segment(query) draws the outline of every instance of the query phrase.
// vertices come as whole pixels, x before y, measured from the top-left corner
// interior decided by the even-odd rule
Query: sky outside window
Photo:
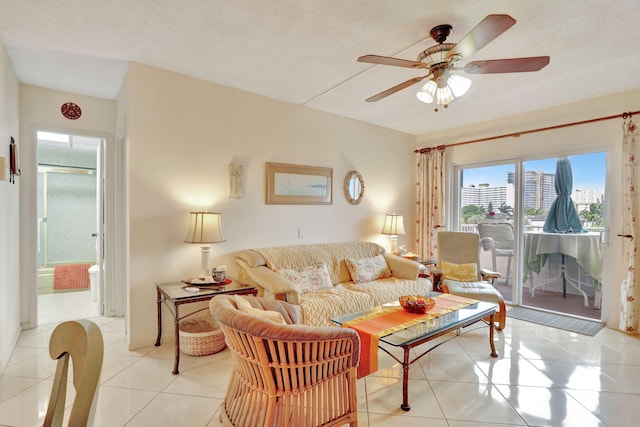
[[[604,190],[605,176],[605,153],[602,152],[588,154],[569,156],[572,168],[573,176],[573,190],[599,189]],[[507,182],[507,176],[508,172],[514,172],[514,168],[513,164],[466,169],[463,172],[463,187],[470,187],[471,185],[488,184],[492,186],[504,186]],[[555,174],[556,164],[556,158],[548,158],[548,159],[529,161],[525,162],[525,169],[529,171],[540,171]]]

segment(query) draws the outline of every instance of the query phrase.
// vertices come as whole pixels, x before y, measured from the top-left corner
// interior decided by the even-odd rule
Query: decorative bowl
[[[400,305],[407,311],[413,313],[424,314],[435,306],[435,300],[424,296],[406,295],[399,298]]]

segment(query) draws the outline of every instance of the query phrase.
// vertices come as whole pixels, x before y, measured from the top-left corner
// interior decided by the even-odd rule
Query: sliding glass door
[[[513,161],[509,163],[458,167],[456,171],[457,204],[455,221],[457,230],[480,233],[481,267],[499,272],[502,276],[493,283],[509,303],[599,320],[602,294],[602,234],[606,229],[604,214],[605,192],[605,153],[598,152],[564,157]]]
[[[516,163],[511,163],[503,164],[460,168],[457,173],[458,203],[458,209],[457,230],[476,233],[480,234],[480,259],[482,268],[498,272],[502,276],[495,280],[494,285],[500,290],[506,302],[512,302],[516,301],[512,286],[516,281],[516,232],[518,228],[516,210]]]

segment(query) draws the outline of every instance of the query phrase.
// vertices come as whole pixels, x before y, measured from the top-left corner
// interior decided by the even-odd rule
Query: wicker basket
[[[218,327],[216,321],[212,319],[197,318],[199,319],[190,319],[180,322],[179,329],[179,338],[180,350],[187,355],[200,356],[214,354],[224,349],[226,345],[223,333]]]

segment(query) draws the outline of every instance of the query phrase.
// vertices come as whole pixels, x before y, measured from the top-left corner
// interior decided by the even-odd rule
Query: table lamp
[[[204,284],[210,284],[215,283],[212,277],[210,269],[210,255],[211,243],[217,243],[225,241],[222,231],[221,222],[221,214],[218,212],[199,211],[190,213],[190,221],[187,233],[184,242],[197,244],[201,244],[201,270],[199,274],[191,280],[191,283]]]
[[[403,222],[403,216],[393,213],[391,214],[386,214],[385,221],[382,229],[380,234],[390,235],[391,241],[391,253],[397,256],[400,252],[397,247],[397,235],[404,235],[405,233]]]

